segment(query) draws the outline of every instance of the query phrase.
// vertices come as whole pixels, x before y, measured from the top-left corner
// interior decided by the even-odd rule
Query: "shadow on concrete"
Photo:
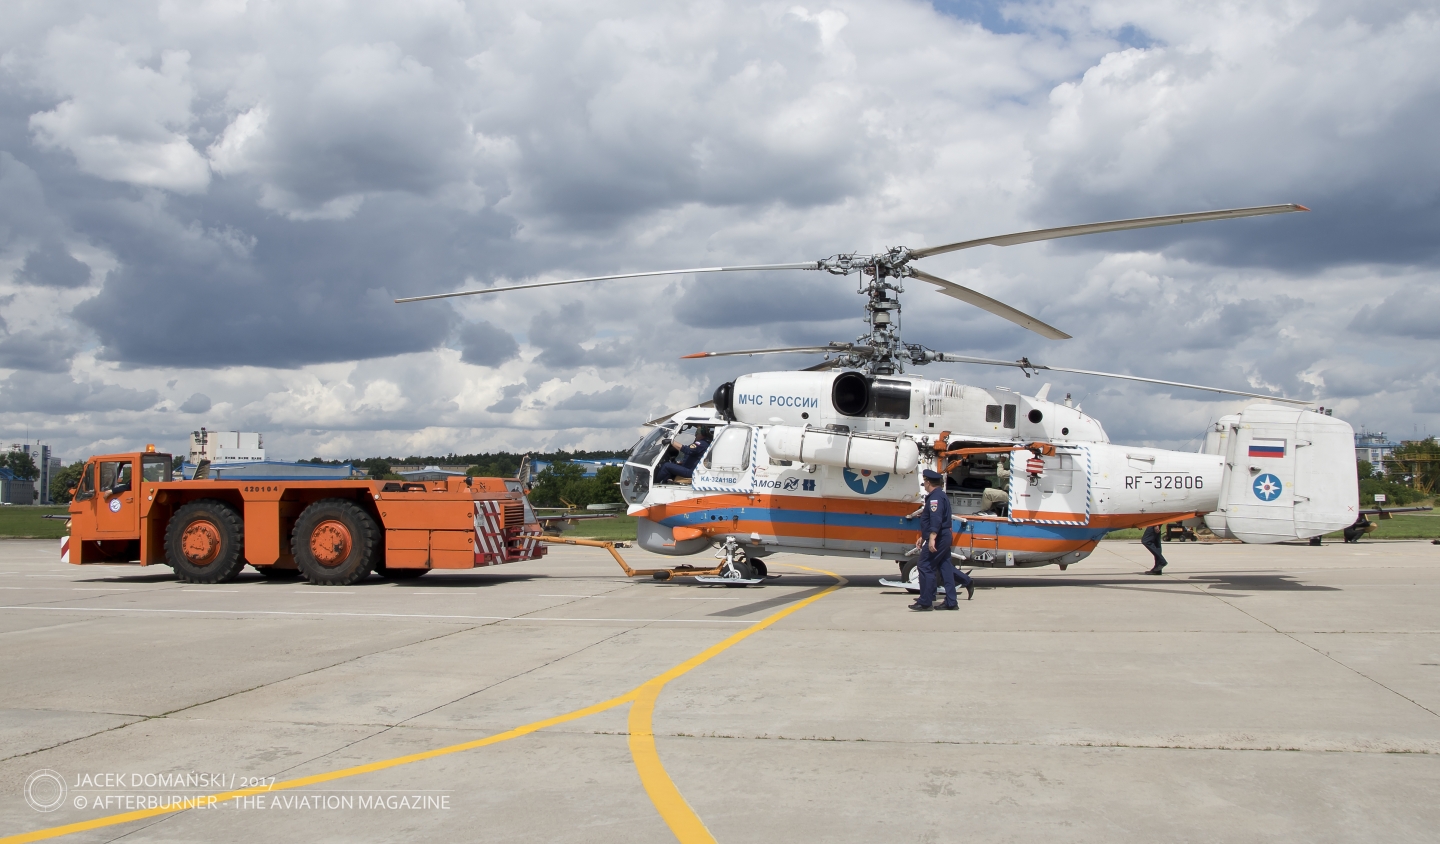
[[[1314,591],[1343,591],[1338,588],[1304,583],[1295,579],[1289,575],[1274,575],[1258,574],[1256,575],[1210,575],[1189,577],[1187,582],[1215,589],[1242,591],[1278,591],[1291,592]]]
[[[178,579],[172,570],[167,567],[163,571],[152,574],[134,575],[112,575],[100,577],[71,580],[75,583],[145,583],[178,582]]]
[[[1154,591],[1172,594],[1187,594],[1175,586],[1199,586],[1213,589],[1242,592],[1281,591],[1295,592],[1312,591],[1344,591],[1338,588],[1305,583],[1285,574],[1231,574],[1153,577],[1139,574],[1130,576],[1072,577],[1053,576],[1019,577],[1011,575],[996,576],[986,574],[985,568],[971,571],[977,589],[1028,588],[1120,588],[1132,591]],[[851,586],[880,586],[878,577],[851,577]],[[901,590],[891,590],[899,595]]]
[[[794,592],[708,614],[712,617],[731,617],[747,615],[775,608],[804,599],[818,593],[831,584],[797,592]]]
[[[446,589],[469,588],[549,579],[546,574],[526,573],[482,573],[471,570],[454,570],[454,573],[439,574],[435,572],[419,578],[393,580],[374,575],[356,585],[371,586],[388,584],[409,589]]]

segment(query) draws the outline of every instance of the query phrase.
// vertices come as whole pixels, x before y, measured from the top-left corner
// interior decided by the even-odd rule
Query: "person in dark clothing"
[[[1146,528],[1142,536],[1141,543],[1154,556],[1153,568],[1144,573],[1151,575],[1161,575],[1164,567],[1167,563],[1162,553],[1161,546],[1161,530],[1159,526],[1152,525]]]
[[[956,569],[951,558],[952,531],[951,522],[952,515],[949,501],[943,490],[943,475],[933,470],[925,470],[923,477],[926,494],[920,517],[920,534],[916,543],[920,550],[919,572],[920,594],[908,608],[915,611],[931,611],[939,579],[944,581],[946,598],[942,610],[958,610],[958,600],[955,582],[958,577],[967,592],[967,600],[973,598],[973,582],[967,574]]]
[[[678,453],[673,461],[664,463],[657,468],[654,481],[658,484],[668,483],[677,477],[691,477],[696,467],[710,446],[709,435],[705,428],[696,430],[695,438],[689,445],[677,446]]]

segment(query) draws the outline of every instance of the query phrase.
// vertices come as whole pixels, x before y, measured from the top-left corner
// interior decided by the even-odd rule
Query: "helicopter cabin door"
[[[1045,524],[1084,525],[1089,523],[1090,463],[1087,450],[1077,447],[1059,447],[1054,455],[1033,457],[1028,461],[1014,460],[1010,488],[1010,516],[1012,520]]]

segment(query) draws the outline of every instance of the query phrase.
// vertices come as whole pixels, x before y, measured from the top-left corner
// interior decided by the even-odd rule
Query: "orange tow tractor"
[[[336,479],[296,480],[254,478],[174,480],[171,457],[148,446],[145,452],[95,456],[86,463],[70,506],[70,535],[62,541],[62,559],[72,564],[131,562],[170,565],[182,581],[211,584],[232,581],[247,563],[269,577],[301,576],[319,585],[349,585],[365,579],[372,571],[388,578],[414,578],[432,569],[464,569],[537,559],[547,553],[540,541],[541,531],[519,481],[494,478],[450,478],[443,481],[415,482]]]

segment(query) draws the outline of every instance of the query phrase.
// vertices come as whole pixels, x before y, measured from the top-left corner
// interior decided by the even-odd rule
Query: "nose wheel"
[[[768,573],[763,562],[759,560],[752,561],[733,536],[727,538],[725,544],[719,548],[715,557],[723,559],[719,574],[714,576],[695,576],[696,582],[734,586],[745,586],[759,584],[765,580]]]

